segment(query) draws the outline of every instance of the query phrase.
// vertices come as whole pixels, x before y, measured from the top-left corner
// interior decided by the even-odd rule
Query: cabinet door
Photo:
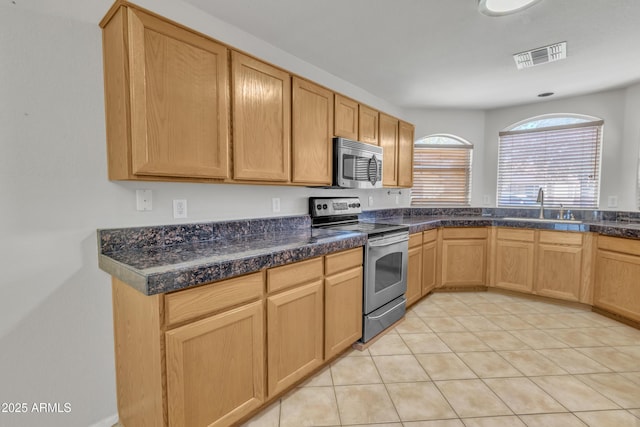
[[[362,336],[362,324],[363,316],[362,309],[363,287],[363,268],[359,267],[336,274],[325,278],[325,359],[332,357],[347,348]]]
[[[383,186],[398,186],[397,156],[398,140],[398,120],[392,117],[382,113],[380,113],[379,139],[380,145],[383,149]]]
[[[486,254],[486,240],[482,239],[461,239],[459,240],[443,240],[442,245],[442,286],[476,286],[485,284]]]
[[[637,280],[640,276],[640,257],[631,255],[598,250],[596,258],[596,273],[594,291],[594,305],[614,313],[619,314],[635,321],[640,321],[640,287]]]
[[[399,124],[398,147],[398,186],[409,188],[413,186],[413,164],[414,142],[414,126],[408,123],[400,121]]]
[[[334,113],[333,92],[307,81],[293,77],[292,131],[292,181],[298,183],[330,185],[332,180],[332,141]]]
[[[232,51],[232,89],[234,178],[238,180],[277,181],[289,181],[290,149],[291,86],[290,75],[284,71],[234,51]]]
[[[335,113],[334,132],[335,136],[342,137],[354,140],[358,140],[358,121],[359,115],[357,102],[338,94],[335,94]]]
[[[169,426],[226,426],[230,425],[261,405],[264,399],[264,359],[263,302],[258,301],[166,332],[167,395]]]
[[[282,391],[312,371],[323,362],[323,282],[320,280],[271,296],[267,299],[268,363],[268,393],[270,397]]]
[[[495,273],[496,281],[495,285],[499,287],[529,293],[533,292],[534,260],[534,243],[497,239],[496,244],[496,269]]]
[[[229,177],[229,125],[228,106],[229,102],[227,49],[223,46],[188,31],[136,10],[128,9],[130,94],[131,112],[131,166],[133,175],[146,175],[186,177],[224,178]]]
[[[422,249],[422,245],[408,249],[408,267],[406,296],[407,302],[407,307],[418,301],[422,295],[422,273],[423,267],[422,258],[423,254]]]
[[[359,105],[358,140],[362,142],[378,145],[378,123],[379,113],[378,111],[363,105]]]
[[[431,291],[436,287],[436,258],[437,242],[433,241],[422,245],[422,260],[423,264],[422,273],[422,295],[425,295]]]
[[[582,253],[582,248],[575,246],[566,246],[547,244],[538,244],[537,263],[536,294],[572,301],[579,301],[580,296]]]

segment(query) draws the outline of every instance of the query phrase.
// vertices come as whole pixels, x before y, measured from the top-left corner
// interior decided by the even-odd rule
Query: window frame
[[[442,133],[425,135],[414,142],[414,149],[413,182],[414,182],[411,193],[411,206],[421,206],[425,207],[434,206],[444,206],[467,207],[471,205],[472,177],[473,153],[474,145],[467,140],[457,135]],[[464,164],[466,193],[465,200],[459,200],[452,202],[443,201],[441,197],[430,203],[426,197],[414,198],[415,191],[416,186],[421,180],[416,177],[416,169],[427,169],[438,170],[433,167],[429,168],[428,165],[422,165],[417,161],[416,156],[420,150],[436,150],[440,149],[449,150],[464,150],[469,154]],[[454,141],[451,143],[429,143],[425,141],[433,138],[444,138]],[[443,170],[461,169],[459,168],[441,168]],[[426,193],[422,189],[419,193]]]
[[[554,137],[553,133],[558,132],[575,130],[586,127],[595,128],[596,139],[592,151],[595,157],[594,180],[592,198],[585,199],[581,198],[577,204],[565,199],[565,200],[556,201],[569,195],[561,192],[545,194],[545,200],[556,200],[554,204],[558,206],[562,204],[565,208],[580,209],[598,209],[600,205],[600,195],[602,162],[604,138],[604,120],[597,117],[582,114],[570,113],[554,113],[535,116],[519,121],[507,127],[499,133],[497,167],[496,194],[496,206],[501,208],[518,207],[534,207],[539,205],[536,201],[536,197],[524,199],[524,203],[503,203],[507,195],[514,196],[509,193],[501,194],[501,190],[505,184],[501,178],[503,173],[508,173],[508,167],[507,172],[503,172],[503,157],[509,156],[503,152],[504,137],[519,135],[530,135],[547,132],[550,138]],[[529,123],[564,118],[580,120],[572,123],[529,128],[521,127]],[[540,178],[534,175],[531,179],[531,185],[544,188],[547,192],[547,186],[554,184],[558,185],[563,181],[546,179],[542,182],[536,183]],[[541,169],[548,168],[553,157],[539,156]],[[586,170],[589,163],[581,163],[582,167]],[[578,157],[575,153],[571,153],[574,157]],[[520,184],[525,186],[523,179]],[[586,203],[593,200],[593,204]],[[551,145],[544,146],[548,149]],[[560,170],[561,166],[554,170]],[[514,155],[519,153],[514,151]],[[522,148],[518,151],[522,152]]]

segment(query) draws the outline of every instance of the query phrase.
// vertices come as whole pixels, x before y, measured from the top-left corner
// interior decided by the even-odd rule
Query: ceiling
[[[535,102],[541,92],[555,92],[554,98],[577,95],[626,86],[640,80],[640,0],[545,0],[515,15],[490,18],[478,12],[476,0],[182,0],[336,76],[354,84],[385,100],[403,108],[447,108],[488,109]],[[567,42],[568,59],[517,71],[512,54],[563,41]]]
[[[437,108],[490,109],[540,101],[539,93],[554,92],[552,99],[623,87],[640,81],[640,0],[545,0],[513,16],[491,17],[480,14],[477,8],[478,0],[181,0],[186,3],[230,24],[402,108]],[[3,4],[98,23],[114,0],[4,0]],[[512,54],[563,41],[567,42],[568,59],[517,71]],[[153,9],[153,0],[143,0],[141,4]],[[174,8],[180,8],[180,2],[167,1]]]

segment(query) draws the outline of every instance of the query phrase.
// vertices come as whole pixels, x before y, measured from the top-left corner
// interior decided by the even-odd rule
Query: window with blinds
[[[537,205],[536,201],[539,188],[543,188],[545,195],[545,205],[558,207],[561,203],[564,207],[579,208],[597,208],[599,203],[600,166],[603,120],[577,120],[573,117],[557,117],[543,120],[533,119],[522,124],[509,131],[500,132],[497,199],[499,206],[516,206]],[[570,123],[559,125],[555,123]]]
[[[473,145],[462,139],[452,135],[432,135],[416,141],[414,148],[413,188],[411,194],[411,205],[468,206],[470,202],[472,152]]]

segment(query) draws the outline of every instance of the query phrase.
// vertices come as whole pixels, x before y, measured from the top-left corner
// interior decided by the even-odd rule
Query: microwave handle
[[[377,181],[378,169],[378,164],[377,159],[375,155],[374,155],[369,159],[367,171],[368,177],[368,181],[373,185],[375,185]],[[371,167],[372,161],[375,168],[373,178],[371,175]]]

